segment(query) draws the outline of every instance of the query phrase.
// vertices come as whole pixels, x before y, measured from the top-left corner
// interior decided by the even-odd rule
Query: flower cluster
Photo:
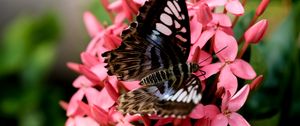
[[[169,123],[176,125],[181,125],[222,126],[232,125],[233,126],[245,126],[250,125],[237,111],[242,107],[246,100],[250,91],[256,88],[262,80],[262,75],[257,76],[251,65],[246,61],[242,59],[244,53],[251,43],[258,43],[264,35],[268,24],[267,20],[264,19],[255,23],[260,15],[262,14],[270,0],[263,0],[257,9],[252,21],[242,37],[237,41],[234,35],[233,29],[238,18],[244,14],[244,5],[246,0],[242,3],[238,0],[195,0],[187,1],[188,10],[190,18],[191,34],[191,40],[192,46],[188,62],[199,62],[202,71],[206,72],[204,76],[199,77],[206,88],[204,93],[207,93],[206,103],[201,103],[197,105],[187,118],[183,119],[150,117],[135,115],[124,115],[116,110],[116,102],[122,91],[129,91],[140,87],[139,82],[126,82],[120,81],[114,76],[108,76],[104,61],[101,55],[103,52],[117,48],[121,43],[120,35],[123,29],[127,27],[126,20],[131,21],[138,12],[138,9],[146,0],[116,0],[112,3],[108,0],[101,0],[101,2],[113,21],[113,24],[109,26],[104,26],[98,21],[94,15],[89,12],[85,12],[83,18],[88,32],[92,39],[85,51],[81,53],[82,64],[72,63],[66,64],[69,68],[79,73],[81,75],[73,82],[73,86],[78,89],[74,94],[68,103],[61,101],[60,104],[66,110],[68,118],[66,122],[66,126],[90,126],[109,125],[130,126],[132,122],[141,123],[148,125],[155,123],[155,125],[163,125]],[[238,78],[245,80],[252,80],[251,84],[238,84]],[[211,58],[214,53],[218,57],[213,60]],[[214,81],[206,81],[213,76]],[[242,88],[238,89],[238,85],[244,85]],[[215,11],[223,8],[222,12]],[[240,45],[242,50],[237,50]],[[228,15],[233,15],[231,19]],[[198,75],[204,73],[194,73]],[[209,83],[209,88],[205,85]],[[221,103],[216,101],[221,99]],[[191,119],[197,120],[192,122]]]

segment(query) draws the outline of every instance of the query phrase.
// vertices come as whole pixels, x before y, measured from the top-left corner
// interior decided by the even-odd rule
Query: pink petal
[[[238,91],[231,99],[228,103],[228,110],[229,110],[233,112],[238,111],[244,104],[248,96],[250,89],[249,85],[246,85]]]
[[[246,42],[257,43],[262,39],[266,32],[268,25],[268,21],[265,19],[263,19],[252,26],[246,31],[244,35],[245,39]]]
[[[67,110],[67,116],[77,115],[75,114],[77,113],[79,108],[78,105],[78,101],[81,101],[83,99],[84,95],[84,93],[82,89],[80,89],[75,93],[74,93],[70,100]]]
[[[236,58],[238,50],[238,46],[236,41],[234,37],[229,35],[228,35],[222,31],[218,30],[217,31],[215,35],[214,51],[220,53],[216,54],[218,57],[222,62],[229,61],[234,61],[235,57]]]
[[[230,92],[227,90],[222,97],[221,111],[224,112],[228,110],[228,105],[229,101],[232,96]]]
[[[63,109],[67,110],[68,106],[68,103],[64,101],[61,100],[60,99],[59,104]]]
[[[158,121],[157,122],[154,126],[162,126],[172,122],[174,119],[175,118],[164,118],[166,119],[161,119]]]
[[[84,91],[86,95],[87,100],[90,106],[91,105],[98,105],[96,106],[100,107],[106,111],[108,111],[108,110],[115,102],[113,98],[111,98],[111,97],[108,93],[107,89],[104,87],[100,92],[97,90],[93,88],[88,88],[84,90]]]
[[[203,119],[198,119],[194,125],[195,126],[211,126],[211,120],[206,118],[201,118]]]
[[[192,111],[189,115],[189,117],[193,118],[194,119],[199,119],[203,117],[204,115],[204,106],[202,104],[198,104]]]
[[[106,10],[108,10],[109,2],[109,0],[100,0],[101,3]]]
[[[73,118],[69,117],[66,122],[65,125],[66,126],[77,126],[75,124],[75,120]]]
[[[104,33],[103,32],[98,34],[94,37],[93,38],[89,43],[86,49],[86,52],[88,52],[93,55],[95,55],[97,52],[100,46],[102,46],[102,43],[100,43],[104,41],[101,41]]]
[[[242,15],[244,12],[244,8],[240,2],[238,1],[240,0],[229,0],[229,1],[225,6],[226,10],[231,13],[237,15]]]
[[[119,0],[115,1],[113,3],[109,4],[108,9],[113,10],[117,10],[115,9],[121,8],[123,3],[122,4],[122,0]]]
[[[227,66],[224,66],[220,73],[219,77],[219,81],[217,85],[218,87],[219,88],[224,87],[226,92],[227,89],[230,93],[230,94],[234,94],[236,92],[238,84],[237,79],[232,73],[230,70],[229,66],[225,65]]]
[[[125,15],[127,14],[123,12],[121,13],[120,13],[115,17],[114,24],[120,24],[125,20],[127,15]]]
[[[80,73],[80,69],[79,68],[80,64],[71,62],[68,62],[67,65],[68,68],[76,72]]]
[[[227,0],[206,0],[207,2],[206,3],[211,7],[222,6],[226,4]]]
[[[190,118],[185,118],[187,119],[184,119],[181,123],[182,126],[192,126],[192,124]]]
[[[196,18],[193,18],[190,22],[191,39],[191,44],[193,44],[197,42],[198,42],[199,39],[202,31],[202,24],[198,22]]]
[[[205,26],[206,25],[212,20],[212,13],[210,9],[207,4],[201,4],[200,3],[199,8],[196,12],[198,21]]]
[[[133,81],[129,82],[127,81],[123,81],[121,82],[124,87],[128,90],[130,91],[138,88],[142,86],[140,84],[139,86],[139,81]]]
[[[250,126],[250,125],[240,114],[236,113],[231,113],[228,120],[229,121],[229,125],[232,126]]]
[[[226,117],[222,114],[218,114],[212,121],[211,126],[227,126],[228,125],[228,121],[227,117]]]
[[[97,85],[91,81],[84,76],[80,76],[76,78],[73,83],[73,87],[79,88],[84,87],[91,87]]]
[[[222,68],[223,63],[213,63],[215,64],[210,64],[205,66],[200,69],[204,71],[205,71],[205,75],[204,76],[200,76],[202,77],[201,80],[203,80],[209,77],[214,74],[215,74],[220,71],[221,66]]]
[[[106,124],[106,125],[108,124],[108,120],[109,116],[108,118],[108,113],[104,110],[94,105],[92,105],[91,109],[91,113],[94,120],[95,120],[101,124]]]
[[[202,50],[198,51],[198,54],[196,54],[197,52],[195,51],[197,50],[192,47],[191,51],[190,52],[189,59],[188,57],[188,62],[193,62],[197,61],[199,65],[200,66],[204,66],[210,64],[212,61],[212,56],[208,53]],[[198,57],[195,57],[196,56]]]
[[[92,119],[88,117],[82,117],[76,116],[75,119],[75,126],[100,126],[97,122]]]
[[[136,3],[142,5],[147,1],[145,0],[132,0]]]
[[[213,16],[214,23],[215,21],[217,25],[218,23],[220,26],[227,27],[231,27],[232,25],[231,21],[229,16],[225,14],[222,14],[214,13]]]
[[[203,107],[205,108],[204,109],[205,117],[209,117],[207,118],[212,119],[216,117],[218,113],[219,115],[220,111],[219,108],[215,105],[207,105]]]
[[[215,33],[216,32],[212,29],[208,29],[208,30],[203,31],[200,37],[199,41],[196,42],[194,46],[193,44],[193,48],[195,46],[199,46],[201,49],[208,41],[208,40],[212,38],[212,37]]]
[[[117,100],[119,96],[119,92],[118,94],[117,90],[115,90],[115,88],[111,85],[112,84],[106,81],[105,83],[104,81],[104,85],[107,90],[108,93],[114,101],[118,101]]]
[[[83,17],[85,24],[85,25],[90,36],[93,37],[98,33],[103,30],[103,26],[99,23],[95,16],[90,12],[85,12]]]
[[[100,83],[100,81],[97,75],[93,72],[86,66],[82,65],[80,65],[79,68],[82,74],[89,79],[94,83]]]
[[[249,79],[254,79],[256,77],[256,73],[250,64],[245,61],[240,59],[236,59],[233,63],[230,64],[230,68],[233,73],[237,76],[241,78],[251,80]]]
[[[107,64],[101,63],[100,64],[96,64],[98,65],[92,67],[91,70],[91,71],[95,76],[96,74],[96,78],[101,81],[102,81],[107,78],[108,74],[107,75],[107,70],[104,66]]]
[[[91,67],[99,63],[98,58],[97,58],[93,55],[89,54],[91,53],[86,52],[82,52],[80,56],[81,56],[81,61],[82,59],[83,64],[89,67]]]

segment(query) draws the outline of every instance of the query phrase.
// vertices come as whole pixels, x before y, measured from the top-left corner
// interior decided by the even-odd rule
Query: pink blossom
[[[133,1],[129,0],[116,0],[116,1],[112,3],[107,7],[112,11],[114,12],[118,15],[115,18],[114,22],[115,24],[119,24],[123,22],[125,19],[129,19],[127,20],[132,21],[133,19],[133,15],[136,15],[138,11],[138,6]]]
[[[223,32],[219,32],[217,33],[220,37],[215,39],[215,44],[214,48],[215,52],[222,49],[222,48],[226,47],[224,50],[217,54],[218,58],[219,58],[220,62],[214,63],[203,67],[202,70],[206,71],[206,75],[205,76],[206,78],[220,71],[219,79],[218,88],[223,87],[227,90],[229,90],[231,94],[234,94],[237,88],[237,78],[234,76],[237,76],[244,79],[253,79],[256,75],[255,71],[253,69],[250,64],[249,64],[245,61],[241,59],[234,59],[236,58],[238,49],[236,40],[231,36],[228,35]]]
[[[207,0],[207,3],[210,7],[225,6],[225,9],[229,12],[235,15],[239,15],[239,16],[243,14],[244,12],[244,8],[242,4],[241,4],[239,0]]]
[[[231,96],[230,92],[226,92],[223,98],[221,108],[221,113],[216,116],[213,120],[212,122],[212,126],[227,126],[228,124],[232,126],[250,126],[250,125],[240,114],[236,113],[243,105],[245,102],[249,93],[250,89],[249,85],[246,85],[241,89],[233,96]]]

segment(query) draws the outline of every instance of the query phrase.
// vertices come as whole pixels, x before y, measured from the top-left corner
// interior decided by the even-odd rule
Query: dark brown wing
[[[144,86],[141,88],[132,91],[122,95],[119,99],[119,104],[118,108],[121,112],[125,113],[134,114],[153,114],[158,115],[164,117],[170,117],[183,118],[189,114],[192,110],[200,101],[202,96],[201,93],[202,88],[200,81],[197,76],[193,75],[190,78],[186,79],[180,88],[175,88],[171,86],[174,83],[171,81],[166,81],[157,85],[148,86]]]
[[[185,63],[189,54],[190,46],[190,36],[189,23],[186,5],[184,0],[151,0],[146,2],[144,6],[140,8],[140,13],[137,17],[137,22],[132,23],[129,28],[123,31],[122,36],[122,42],[121,46],[114,50],[106,52],[102,55],[106,60],[109,75],[116,75],[121,80],[140,80],[146,75],[160,69],[167,69],[171,66],[181,63]]]

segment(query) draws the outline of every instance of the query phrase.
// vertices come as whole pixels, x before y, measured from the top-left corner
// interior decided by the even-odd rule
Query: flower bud
[[[263,75],[260,75],[254,79],[251,83],[250,85],[250,89],[253,90],[257,89],[257,88],[262,82],[264,78],[263,79]]]
[[[263,19],[252,26],[246,31],[244,35],[245,39],[245,40],[248,44],[249,42],[254,43],[258,43],[263,37],[265,33],[268,26],[268,21],[265,19]]]
[[[200,6],[196,13],[197,13],[197,18],[199,22],[205,26],[206,25],[212,20],[212,14],[210,9],[207,4],[202,4],[198,5]]]

